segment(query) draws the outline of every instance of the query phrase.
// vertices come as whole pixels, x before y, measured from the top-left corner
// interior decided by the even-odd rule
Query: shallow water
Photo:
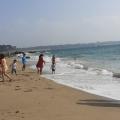
[[[114,72],[120,72],[120,56],[119,54],[120,50],[120,46],[116,45],[117,46],[111,46],[103,47],[105,46],[100,47],[90,48],[82,48],[72,49],[57,51],[50,51],[45,54],[44,58],[46,62],[43,72],[43,76],[52,80],[60,84],[66,85],[71,87],[89,92],[95,94],[102,96],[108,97],[113,99],[120,100],[120,78],[114,78],[113,75]],[[51,62],[51,57],[54,53],[55,54],[57,63],[56,66],[56,74],[51,74],[51,68],[50,70]],[[33,54],[33,55],[29,61],[31,63],[31,67],[34,69],[35,69],[35,65],[37,61],[38,57],[38,54]]]

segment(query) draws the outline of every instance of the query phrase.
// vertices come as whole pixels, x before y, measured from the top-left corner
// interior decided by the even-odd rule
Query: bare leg
[[[3,74],[8,78],[9,78],[9,81],[12,81],[12,78],[6,73]]]
[[[4,80],[4,78],[3,73],[1,68],[0,71],[0,76],[2,80],[1,82],[5,81]]]
[[[42,66],[40,69],[40,74],[42,74]]]
[[[2,71],[0,71],[0,78],[3,80],[1,81],[0,82],[2,82],[4,81],[4,77]]]
[[[4,83],[4,74],[2,72],[2,80]]]
[[[41,69],[37,68],[37,73],[40,74],[40,70]]]
[[[26,67],[25,63],[24,65],[23,63],[22,70],[23,71],[24,71]]]
[[[14,71],[15,75],[17,75],[17,72],[15,68]]]

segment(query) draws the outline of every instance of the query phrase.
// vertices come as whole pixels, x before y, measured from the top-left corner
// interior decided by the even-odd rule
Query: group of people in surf
[[[12,81],[12,79],[7,72],[8,70],[8,66],[6,61],[5,56],[4,54],[0,54],[0,76],[2,80],[3,83],[5,79],[6,76],[9,80],[10,81]],[[43,68],[45,63],[45,59],[44,61],[43,56],[45,55],[41,54],[40,53],[39,58],[36,65],[37,71],[39,74],[42,74]],[[16,74],[17,76],[17,61],[15,58],[10,66],[11,66],[11,74]],[[55,68],[56,64],[55,55],[53,55],[51,61],[52,64],[51,65],[52,74],[55,74]],[[23,72],[26,68],[26,55],[27,54],[23,53],[22,60],[22,70]]]
[[[38,61],[36,65],[37,70],[39,74],[42,74],[43,67],[45,63],[44,59],[43,58],[44,55],[42,54],[40,54]],[[51,60],[52,62],[51,66],[52,74],[55,74],[55,67],[56,63],[55,59],[55,55],[53,55]]]

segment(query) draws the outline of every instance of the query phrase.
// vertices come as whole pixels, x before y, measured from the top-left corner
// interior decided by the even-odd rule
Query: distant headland
[[[100,42],[86,43],[71,44],[58,45],[54,45],[40,46],[31,47],[21,48],[17,48],[16,46],[8,45],[0,45],[0,53],[15,53],[28,52],[33,53],[37,51],[41,51],[56,50],[67,49],[76,48],[95,47],[104,46],[119,45],[120,45],[120,41],[108,41],[106,42]]]

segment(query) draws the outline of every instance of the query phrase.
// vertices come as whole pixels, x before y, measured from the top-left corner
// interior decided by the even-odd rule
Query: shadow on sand
[[[116,100],[105,100],[91,99],[87,99],[85,100],[80,100],[75,104],[84,105],[92,106],[99,107],[120,107],[120,101]]]

